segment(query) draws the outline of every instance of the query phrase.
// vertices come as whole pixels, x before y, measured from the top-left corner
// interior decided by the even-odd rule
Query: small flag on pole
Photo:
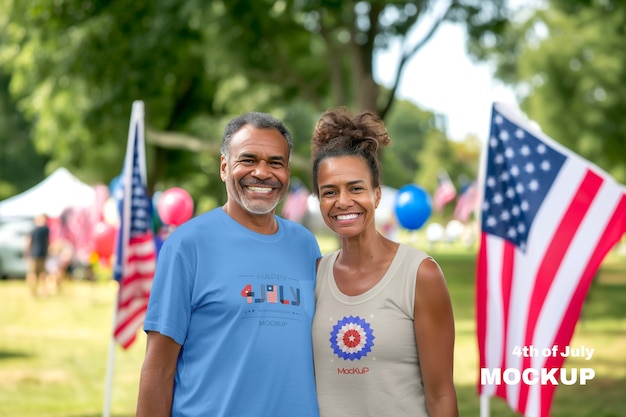
[[[297,222],[302,222],[307,212],[309,192],[303,184],[298,183],[294,185],[292,189],[287,195],[281,214],[283,218]]]
[[[146,189],[146,177],[144,133],[144,106],[142,101],[135,101],[132,108],[125,162],[120,178],[122,196],[120,200],[120,219],[114,268],[114,277],[119,283],[119,288],[114,327],[114,338],[125,350],[133,343],[144,319],[156,264],[156,248],[152,228],[152,205]]]
[[[483,160],[480,245],[477,262],[476,293],[476,313],[480,368],[479,389],[481,400],[495,395],[506,400],[512,409],[526,416],[547,417],[565,358],[561,355],[568,348],[590,284],[604,257],[626,231],[626,188],[597,167],[555,142],[525,120],[518,111],[497,103],[493,106],[490,135]],[[551,374],[556,378],[542,377]]]
[[[477,185],[475,180],[470,184],[469,184],[457,199],[457,201],[453,215],[454,219],[458,220],[466,224],[469,219],[471,215],[475,210],[478,206],[479,202],[479,194]]]
[[[455,198],[456,194],[456,189],[450,178],[448,174],[444,169],[438,174],[438,186],[434,193],[433,200],[433,206],[436,211],[440,211],[450,202]]]

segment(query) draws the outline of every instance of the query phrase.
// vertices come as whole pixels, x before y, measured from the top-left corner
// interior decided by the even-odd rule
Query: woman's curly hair
[[[370,111],[352,114],[345,106],[328,110],[322,114],[315,128],[311,141],[311,146],[313,161],[313,185],[315,196],[319,193],[317,177],[320,163],[325,159],[330,157],[357,156],[362,158],[366,161],[371,174],[374,187],[380,186],[380,164],[378,158],[378,150],[389,144],[390,140],[383,122],[379,116]]]

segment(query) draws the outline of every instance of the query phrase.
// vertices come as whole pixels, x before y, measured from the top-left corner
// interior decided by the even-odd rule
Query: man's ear
[[[223,182],[227,181],[226,180],[227,165],[228,165],[227,161],[224,155],[221,155],[220,158],[220,176]]]

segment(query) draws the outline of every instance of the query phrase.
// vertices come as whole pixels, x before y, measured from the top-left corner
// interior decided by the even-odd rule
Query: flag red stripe
[[[132,270],[127,273],[122,280],[122,284],[131,283],[141,278],[145,278],[150,279],[154,270],[155,263],[155,259],[147,262],[136,263],[132,266]]]
[[[150,292],[148,291],[142,291],[134,294],[132,294],[132,296],[125,299],[120,299],[119,306],[120,309],[124,309],[130,305],[132,305],[134,301],[140,300],[145,301],[146,305],[149,298]]]
[[[143,316],[145,316],[145,309],[142,315],[136,322],[131,322],[126,325],[117,335],[113,334],[118,343],[125,349],[131,346],[134,341],[136,340],[137,332],[133,331],[129,332],[127,329],[138,328],[143,320]]]
[[[577,232],[602,184],[603,180],[595,173],[587,171],[569,206],[563,215],[542,260],[535,277],[533,290],[529,307],[524,340],[524,347],[532,344],[538,318],[543,309],[544,303],[564,258]],[[521,384],[517,409],[525,413],[529,388],[528,384]],[[524,356],[521,370],[530,368],[531,356]]]
[[[116,337],[121,334],[126,330],[127,326],[133,322],[135,318],[142,314],[144,314],[147,309],[147,298],[144,303],[142,299],[138,304],[137,302],[128,304],[124,307],[124,312],[117,316],[118,324],[114,331],[114,336]]]
[[[120,326],[115,330],[114,335],[119,335],[124,329],[128,324],[140,315],[145,313],[147,309],[147,305],[144,303],[140,303],[140,305],[135,305],[131,308],[125,309],[126,313],[123,320],[120,322]]]
[[[126,285],[132,284],[136,281],[143,279],[149,280],[151,281],[152,280],[153,272],[148,271],[144,273],[139,272],[137,271],[131,275],[125,276],[123,279],[123,284]]]
[[[599,268],[604,258],[610,250],[619,240],[626,230],[626,193],[621,198],[603,232],[599,239],[591,257],[588,262],[572,298],[571,302],[565,314],[566,320],[564,320],[557,333],[552,345],[563,346],[568,344],[573,335],[577,321],[580,316],[585,299],[596,272]],[[541,410],[542,415],[548,415],[553,397],[557,386],[549,385],[543,389],[543,394],[541,398]],[[548,358],[545,365],[548,369],[561,367],[566,359],[560,355],[556,355]]]
[[[126,328],[130,324],[138,317],[145,314],[147,309],[147,303],[142,303],[139,304],[141,305],[135,306],[132,303],[133,308],[125,308],[124,311],[125,311],[124,318],[119,324],[117,328],[116,328],[113,335],[117,338]]]
[[[126,349],[132,345],[136,339],[136,334],[133,334],[130,338],[122,339],[117,338],[123,348]]]
[[[477,259],[476,278],[476,295],[475,299],[476,319],[477,336],[479,356],[479,366],[481,369],[486,367],[486,348],[487,308],[488,287],[487,282],[487,272],[488,272],[486,243],[487,239],[487,234],[481,231],[480,240],[480,248]],[[483,387],[480,383],[480,375],[478,375],[478,393],[482,393]]]
[[[135,262],[143,262],[157,259],[154,253],[150,253],[148,254],[133,254],[128,258],[130,263]]]

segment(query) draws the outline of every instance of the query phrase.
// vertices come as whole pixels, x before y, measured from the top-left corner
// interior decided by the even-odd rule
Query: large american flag
[[[626,231],[626,188],[597,167],[561,146],[524,119],[518,111],[497,103],[493,107],[490,136],[483,165],[481,236],[477,265],[476,312],[480,367],[492,370],[512,368],[519,370],[561,368],[565,359],[559,355],[517,356],[518,349],[531,346],[539,350],[556,346],[560,353],[570,342],[589,286],[604,257]],[[483,397],[498,396],[506,400],[510,407],[525,416],[546,417],[549,413],[556,385],[547,384],[479,385],[479,391]]]
[[[119,288],[114,329],[114,338],[124,348],[128,348],[133,342],[144,319],[156,265],[156,250],[152,228],[152,205],[146,190],[144,128],[143,122],[144,114],[143,101],[134,101],[132,109],[125,163],[120,179],[121,188],[120,205],[120,220],[113,277],[119,282]]]

